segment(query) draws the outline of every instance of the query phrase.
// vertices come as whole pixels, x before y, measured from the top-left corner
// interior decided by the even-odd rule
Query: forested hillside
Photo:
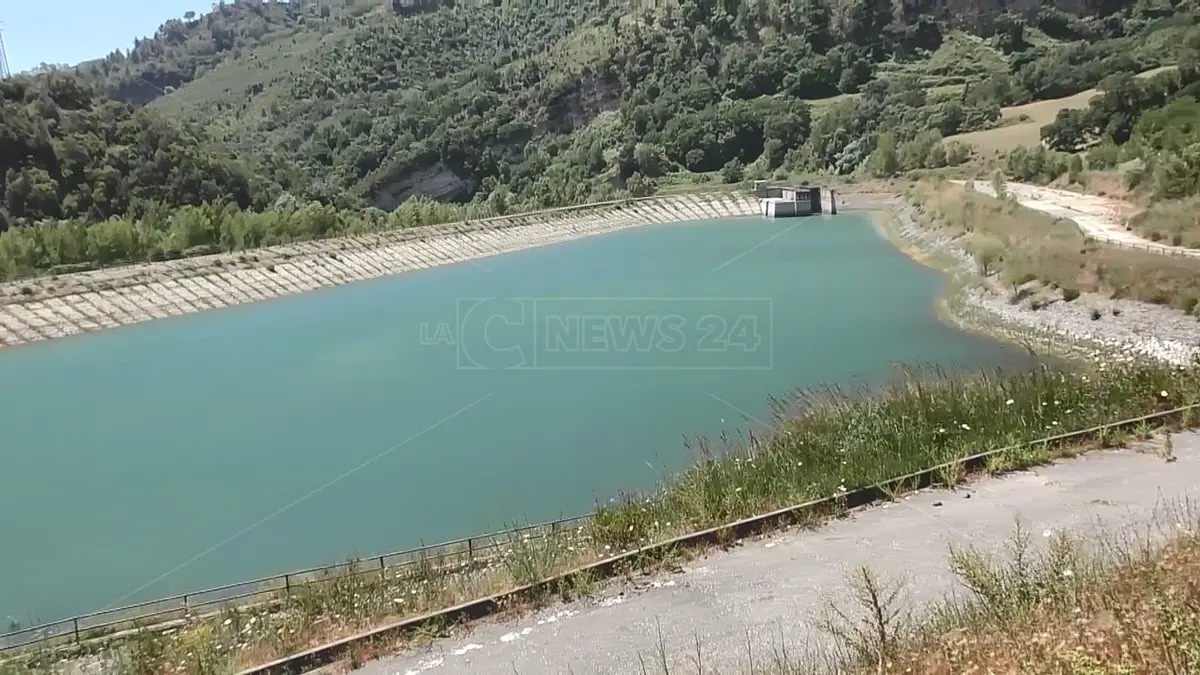
[[[149,110],[133,111],[129,106],[96,95],[84,81],[66,72],[54,72],[38,78],[0,81],[0,172],[4,177],[4,202],[0,212],[0,230],[50,219],[62,219],[94,222],[129,214],[141,217],[152,207],[230,201],[245,209],[253,205],[253,179],[218,148],[204,147],[198,137]]]
[[[257,82],[246,91],[213,92],[205,77],[155,105],[208,122],[209,131],[248,158],[280,188],[327,201],[361,199],[386,209],[415,193],[459,200],[501,194],[498,199],[547,206],[607,196],[630,185],[638,193],[667,171],[705,172],[754,164],[768,172],[780,167],[850,172],[870,154],[878,129],[892,129],[902,142],[932,128],[944,135],[985,127],[997,120],[1000,106],[1077,93],[1115,72],[1136,72],[1162,64],[1192,19],[1169,6],[1120,10],[1113,2],[1084,17],[1037,6],[1026,16],[976,11],[962,17],[940,2],[906,3],[898,13],[889,0],[782,0],[705,2],[688,1],[643,11],[597,1],[533,7],[456,6],[414,16],[374,13],[279,79]],[[292,39],[247,53],[243,59],[270,69],[275,51],[289,48]],[[811,104],[818,101],[825,115],[815,124]]]
[[[763,178],[786,172],[879,173],[953,165],[969,160],[970,150],[943,137],[1002,124],[1001,107],[1080,93],[1117,74],[1106,110],[1131,117],[1113,122],[1094,113],[1070,113],[1046,133],[1052,147],[1124,144],[1140,113],[1195,93],[1189,55],[1200,46],[1196,1],[1004,3],[981,0],[682,0],[676,4],[587,0],[572,3],[334,0],[295,2],[242,1],[217,4],[211,13],[166,22],[154,36],[75,69],[10,80],[0,91],[0,170],[4,179],[0,229],[23,228],[0,237],[0,271],[8,276],[59,265],[179,254],[192,247],[234,248],[362,227],[357,218],[381,227],[381,214],[416,196],[469,203],[474,214],[649,193],[665,182]],[[314,201],[340,215],[299,225],[286,218],[229,221],[231,209],[278,212]],[[1152,67],[1181,64],[1163,90],[1135,102],[1119,83]],[[87,243],[96,222],[118,243]]]

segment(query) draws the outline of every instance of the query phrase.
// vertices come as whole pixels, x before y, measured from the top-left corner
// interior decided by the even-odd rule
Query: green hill
[[[996,126],[1003,106],[1066,96],[1097,86],[1109,74],[1139,72],[1175,61],[1198,32],[1196,7],[1186,2],[1033,2],[840,0],[686,0],[653,3],[600,0],[560,3],[346,0],[269,3],[247,0],[217,5],[211,13],[166,22],[153,36],[98,61],[5,84],[0,121],[0,167],[5,193],[0,229],[64,219],[82,226],[118,216],[146,223],[146,216],[204,202],[264,210],[285,194],[355,212],[370,206],[388,210],[415,196],[481,204],[492,212],[648,193],[665,181],[766,177],[779,172],[824,171],[846,174],[865,166],[882,134],[905,155],[904,168],[935,167],[965,159],[962,149],[942,150],[942,137]],[[40,255],[61,265],[87,255]],[[130,251],[168,251],[157,245]]]
[[[282,189],[330,202],[364,202],[388,209],[414,193],[457,200],[502,190],[517,201],[546,206],[611,195],[633,177],[637,189],[669,170],[703,172],[753,164],[768,172],[783,166],[849,171],[871,153],[870,134],[889,127],[910,138],[932,126],[945,135],[982,128],[998,120],[1000,106],[1083,91],[1114,71],[1136,72],[1161,64],[1170,49],[1161,44],[1145,48],[1145,35],[1181,30],[1173,8],[1081,17],[1046,8],[1024,17],[982,9],[964,26],[951,5],[910,3],[901,14],[881,0],[822,0],[662,4],[653,11],[594,1],[559,5],[471,3],[404,15],[385,7],[335,20],[308,20],[303,27],[270,34],[152,105],[170,114],[205,122],[207,130]],[[828,130],[847,129],[841,137],[808,140],[811,111],[802,104],[864,91],[870,95],[834,108]]]

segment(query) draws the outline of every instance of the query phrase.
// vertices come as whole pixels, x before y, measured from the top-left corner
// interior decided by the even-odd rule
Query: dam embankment
[[[492,256],[642,225],[756,215],[760,206],[750,194],[714,194],[658,197],[626,203],[612,203],[523,214],[465,223],[455,223],[377,234],[289,244],[238,253],[220,254],[11,282],[0,285],[0,348],[300,293],[311,290]]]
[[[536,248],[256,303],[0,351],[0,381],[19,384],[0,391],[0,422],[6,430],[4,471],[0,471],[0,512],[25,514],[7,520],[0,566],[0,615],[28,624],[298,569],[581,513],[622,492],[649,491],[695,463],[698,438],[732,438],[772,412],[771,399],[832,382],[856,387],[886,382],[900,362],[950,370],[1027,366],[1024,353],[947,327],[931,310],[944,281],[880,240],[863,213],[777,221],[754,216],[646,225]],[[74,573],[85,558],[89,575]]]

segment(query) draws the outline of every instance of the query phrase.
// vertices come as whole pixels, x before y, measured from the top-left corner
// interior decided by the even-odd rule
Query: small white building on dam
[[[760,203],[760,213],[769,218],[807,216],[825,212],[821,188],[816,186],[771,186],[765,181],[755,181],[755,193]],[[837,215],[834,192],[829,190],[829,214]]]

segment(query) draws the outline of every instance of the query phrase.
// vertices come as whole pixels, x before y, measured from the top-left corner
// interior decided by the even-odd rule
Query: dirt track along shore
[[[1020,183],[1006,183],[1005,188],[1022,206],[1075,222],[1088,237],[1113,245],[1149,251],[1162,254],[1200,258],[1200,250],[1154,242],[1128,230],[1124,223],[1137,210],[1133,205],[1110,198]],[[995,197],[995,188],[988,183],[975,182],[970,185],[976,191]],[[952,181],[965,186],[968,181]]]

